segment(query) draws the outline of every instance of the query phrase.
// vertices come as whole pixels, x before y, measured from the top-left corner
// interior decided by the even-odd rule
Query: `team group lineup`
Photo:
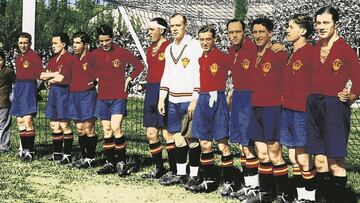
[[[141,176],[147,179],[158,179],[162,186],[182,184],[185,189],[194,192],[211,192],[221,185],[221,196],[234,198],[244,202],[344,202],[345,190],[347,179],[345,159],[350,126],[351,104],[360,96],[360,64],[356,53],[337,32],[340,17],[337,8],[329,6],[318,9],[313,18],[301,13],[289,17],[285,37],[292,46],[289,55],[282,44],[272,44],[274,23],[266,17],[260,17],[252,21],[249,26],[252,34],[252,39],[245,36],[246,25],[241,19],[228,20],[227,31],[231,46],[226,54],[215,47],[216,31],[210,24],[200,28],[196,39],[186,33],[188,19],[182,14],[176,13],[170,17],[169,26],[165,19],[159,17],[149,20],[148,31],[152,43],[146,52],[148,71],[144,106],[143,121],[155,170]],[[50,122],[54,150],[50,160],[72,167],[85,168],[94,167],[95,154],[98,138],[95,132],[95,121],[99,118],[103,131],[103,157],[106,163],[96,171],[99,175],[116,173],[122,177],[130,175],[126,159],[126,139],[121,128],[123,120],[127,114],[127,89],[129,82],[143,72],[144,66],[131,52],[113,43],[113,29],[105,24],[96,28],[99,48],[89,51],[90,37],[87,33],[79,31],[74,34],[71,41],[66,33],[54,34],[52,40],[53,57],[44,69],[40,57],[30,48],[32,36],[24,32],[19,34],[18,45],[20,52],[15,61],[16,77],[10,114],[16,117],[21,143],[20,158],[25,161],[33,161],[35,131],[33,122],[37,112],[37,79],[43,80],[50,87],[45,113]],[[70,124],[71,119],[75,122],[82,159],[74,160],[72,151],[74,137]],[[234,166],[234,159],[228,143],[238,144],[241,155],[241,171]],[[288,166],[282,156],[282,145],[288,148],[293,174],[292,178],[288,179]],[[163,136],[168,157],[169,169],[165,169],[162,156],[163,146],[158,134]],[[212,146],[215,140],[221,155],[219,167],[215,167],[215,157]],[[315,31],[319,38],[315,45],[308,44],[307,38]],[[231,72],[233,87],[228,91],[225,85]],[[135,69],[126,77],[126,64],[131,64]],[[169,28],[174,41],[164,38]],[[72,45],[74,52],[72,56],[67,49]],[[345,86],[350,79],[352,83],[351,87]],[[0,63],[6,59],[0,54]]]

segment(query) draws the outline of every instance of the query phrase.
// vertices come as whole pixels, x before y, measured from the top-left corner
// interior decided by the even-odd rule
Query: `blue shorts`
[[[10,111],[10,114],[14,116],[21,117],[27,115],[33,115],[35,116],[37,112],[37,90],[36,81],[16,81],[15,84],[13,92],[13,100]]]
[[[251,114],[250,121],[247,133],[247,136],[254,141],[264,142],[275,141],[279,141],[280,118],[281,111],[281,107],[279,106],[270,106],[268,107],[253,107],[252,113]]]
[[[120,114],[124,116],[124,118],[127,114],[127,110],[126,108],[127,100],[125,99],[97,99],[96,104],[95,117],[96,117],[102,120],[111,120],[111,116],[116,114]]]
[[[70,119],[69,98],[69,93],[70,95],[69,89],[69,85],[51,85],[49,92],[48,99],[45,112],[45,116],[51,120],[55,120]]]
[[[338,158],[347,156],[347,150],[348,138],[350,130],[350,122],[351,110],[349,104],[340,101],[338,97],[315,94],[310,94],[307,99],[307,149],[309,153],[314,155],[321,154],[325,155],[329,157]]]
[[[168,112],[167,129],[170,133],[174,134],[175,133],[181,132],[181,128],[182,122],[181,122],[184,116],[188,111],[188,107],[190,103],[191,102],[173,103],[169,101],[168,104]]]
[[[214,140],[217,141],[229,137],[229,113],[225,95],[224,92],[218,92],[217,99],[212,108],[209,107],[209,103],[210,95],[207,93],[199,95],[194,113],[192,127],[192,133],[193,137],[197,138],[200,140],[205,140],[210,141]]]
[[[143,124],[144,127],[149,127],[162,128],[166,126],[166,118],[160,114],[158,110],[159,92],[160,84],[155,84],[147,83],[146,86],[146,92],[144,102]]]
[[[95,88],[91,89],[77,92],[70,92],[69,101],[70,115],[70,119],[77,121],[83,121],[95,118],[96,99],[97,95]]]
[[[292,110],[285,108],[283,108],[281,113],[280,130],[280,144],[287,146],[289,148],[301,147],[305,147],[306,143],[306,113]]]
[[[243,146],[247,146],[252,145],[252,144],[246,134],[250,120],[252,109],[251,91],[239,91],[235,90],[233,93],[231,105],[230,120],[230,140],[228,140],[232,143],[239,143]]]

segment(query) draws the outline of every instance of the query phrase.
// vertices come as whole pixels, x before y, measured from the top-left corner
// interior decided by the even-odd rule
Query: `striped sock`
[[[259,161],[257,157],[253,157],[255,158],[246,159],[246,166],[247,176],[244,177],[245,181],[245,185],[251,187],[249,188],[254,188],[259,186],[259,172],[258,174]]]
[[[124,134],[123,136],[119,138],[115,138],[115,150],[116,162],[122,162],[120,161],[126,162],[126,146],[127,146]]]
[[[72,153],[73,147],[73,143],[74,137],[72,132],[70,133],[64,134],[63,137],[64,135],[63,141],[64,139],[64,154],[71,155]]]
[[[176,147],[174,142],[170,142],[172,143],[166,143],[166,149],[168,156],[168,160],[170,168],[170,171],[172,171],[174,175],[175,174],[177,173],[176,162]]]
[[[222,156],[221,159],[221,166],[223,177],[224,182],[233,182],[234,180],[234,176],[235,172],[234,163],[232,155],[227,155],[229,156]]]
[[[286,196],[289,192],[288,191],[288,167],[284,162],[284,164],[273,166],[273,172],[276,188],[276,194],[279,196],[286,194]]]
[[[114,137],[109,137],[111,138],[104,138],[103,149],[104,157],[107,162],[114,164],[114,149],[115,145],[114,141]]]
[[[63,137],[64,137],[62,132],[58,132],[60,133],[52,133],[52,141],[54,149],[54,153],[62,154],[63,150]]]
[[[162,169],[164,168],[163,164],[162,155],[162,151],[163,147],[160,141],[157,142],[152,144],[149,144],[149,150],[152,156],[153,161],[156,166],[158,169]]]
[[[91,137],[87,137],[87,145],[86,150],[87,154],[87,158],[93,159],[95,158],[96,148],[98,140],[98,138],[96,134],[95,136]]]
[[[267,162],[263,163],[261,161],[258,168],[259,176],[259,183],[260,191],[268,193],[272,193],[274,185],[273,167],[271,162]]]
[[[203,177],[206,179],[211,178],[212,180],[215,176],[215,167],[214,163],[215,161],[215,157],[213,152],[208,152],[210,153],[202,153],[201,155],[200,162],[201,166],[200,166],[203,172]]]

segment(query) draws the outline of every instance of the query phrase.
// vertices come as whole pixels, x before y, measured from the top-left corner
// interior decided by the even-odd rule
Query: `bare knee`
[[[218,141],[218,147],[222,154],[222,156],[229,156],[231,154],[230,149],[228,142],[228,140],[227,139],[223,139],[223,140]]]
[[[315,161],[316,171],[319,172],[328,172],[329,170],[327,157],[324,155],[316,155],[315,157]]]
[[[253,147],[246,146],[248,147],[243,146],[242,149],[243,153],[247,159],[250,159],[255,157],[255,152]]]
[[[158,134],[158,130],[155,128],[147,128],[147,133],[146,135],[149,142],[150,143],[152,144],[157,142],[159,141]]]
[[[210,141],[200,141],[201,149],[203,153],[207,153],[212,152],[212,142]]]
[[[60,133],[61,131],[59,122],[55,121],[50,121],[50,127],[53,133]]]
[[[330,168],[331,173],[335,176],[346,176],[346,166],[345,159],[343,158],[338,158],[334,159],[330,158],[328,160]]]

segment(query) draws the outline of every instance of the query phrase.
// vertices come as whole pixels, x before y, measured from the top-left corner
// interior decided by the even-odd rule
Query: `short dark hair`
[[[306,33],[305,33],[304,37],[308,39],[310,35],[314,32],[313,22],[312,18],[304,14],[295,14],[289,18],[289,22],[290,21],[292,20],[302,28],[306,29]]]
[[[107,35],[111,37],[109,38],[113,38],[113,29],[109,26],[105,24],[104,24],[100,25],[100,26],[96,28],[97,34],[97,36],[102,35]]]
[[[241,23],[243,30],[245,30],[245,24],[242,20],[235,18],[232,19],[228,21],[226,26],[228,30],[228,28],[230,23],[234,23],[237,22]]]
[[[165,35],[167,31],[168,25],[165,19],[158,17],[157,17],[150,20],[151,21],[156,21],[156,24],[157,22],[160,26],[161,25],[165,27],[164,31],[160,34]]]
[[[22,37],[20,38],[27,38],[30,44],[32,40],[32,39],[31,35],[29,33],[25,32],[21,32],[18,37],[18,38]]]
[[[185,16],[183,14],[179,13],[175,13],[169,18],[171,19],[177,16],[181,16],[183,19],[184,26],[185,25],[187,25],[187,20]]]
[[[52,36],[55,37],[60,37],[60,41],[63,43],[65,43],[65,49],[68,49],[68,47],[70,44],[70,39],[67,33],[61,32],[60,33],[56,33]]]
[[[322,14],[327,13],[332,15],[332,20],[333,18],[334,23],[338,22],[340,17],[339,16],[339,11],[335,8],[331,6],[325,6],[327,7],[323,7],[318,10],[315,14],[315,21],[317,16]]]
[[[210,25],[206,25],[202,27],[201,27],[198,32],[198,34],[202,33],[211,32],[214,39],[216,37],[216,33],[215,29],[211,26]]]
[[[6,58],[5,53],[4,51],[0,51],[0,56],[5,62]]]
[[[273,22],[269,19],[265,17],[259,17],[261,18],[256,18],[256,19],[252,21],[251,26],[251,28],[252,30],[255,24],[260,24],[267,28],[268,31],[273,31],[274,26]]]
[[[85,44],[90,44],[90,38],[88,34],[82,31],[79,31],[75,33],[74,34],[72,38],[72,39],[76,38],[80,38],[82,43]]]

